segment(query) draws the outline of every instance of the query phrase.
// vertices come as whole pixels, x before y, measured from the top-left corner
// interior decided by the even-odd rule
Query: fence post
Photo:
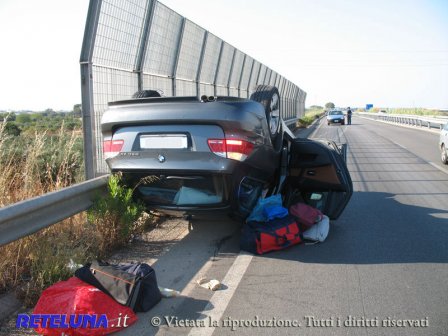
[[[233,53],[232,57],[231,66],[230,66],[228,79],[227,86],[227,95],[230,96],[230,86],[232,74],[234,66],[235,59],[237,50],[235,47]]]
[[[83,125],[85,174],[87,180],[95,177],[96,171],[96,163],[94,159],[94,154],[96,151],[96,144],[94,122],[92,118],[92,114],[94,110],[93,79],[93,66],[92,68],[94,46],[101,8],[102,2],[101,0],[92,0],[89,5],[89,6],[80,60],[81,82],[82,116]]]
[[[138,52],[134,71],[138,74],[138,90],[140,91],[144,89],[143,84],[143,64],[145,57],[147,48],[149,41],[149,35],[153,18],[155,5],[156,0],[151,0],[149,5],[148,5],[144,23],[141,41]]]
[[[208,39],[208,31],[205,31],[203,39],[202,48],[199,61],[197,72],[196,81],[196,90],[198,98],[200,98],[200,77],[202,72],[202,68],[205,52]]]
[[[216,84],[218,76],[219,70],[220,70],[220,66],[222,55],[223,50],[224,46],[224,41],[221,40],[221,44],[219,53],[218,60],[216,67],[215,76],[213,81],[214,91],[214,96],[217,96],[217,91]]]
[[[247,56],[248,55],[244,54],[243,62],[242,64],[240,77],[238,83],[238,97],[241,97],[241,87],[243,76],[243,75],[245,68],[247,57]]]
[[[176,77],[178,64],[181,50],[181,45],[182,43],[186,20],[185,17],[182,17],[182,21],[180,29],[176,52],[175,61],[173,65],[172,74],[172,86],[173,96],[177,96],[176,87]]]

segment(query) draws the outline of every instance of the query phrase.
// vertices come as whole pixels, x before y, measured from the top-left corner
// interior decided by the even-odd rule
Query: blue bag
[[[271,207],[282,207],[282,199],[280,194],[278,194],[265,198],[260,198],[249,216],[246,220],[246,222],[254,221],[257,222],[264,222],[268,221],[267,217],[265,213],[265,209]]]

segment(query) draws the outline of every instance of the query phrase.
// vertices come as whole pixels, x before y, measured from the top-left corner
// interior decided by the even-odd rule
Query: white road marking
[[[448,171],[439,165],[432,162],[428,162],[430,165],[447,174],[448,174]]]
[[[407,147],[404,146],[398,143],[394,142],[392,142],[402,148],[407,150]]]
[[[243,252],[240,252],[221,283],[227,287],[225,290],[216,291],[202,313],[207,327],[195,327],[191,329],[188,335],[191,336],[209,336],[213,334],[215,327],[207,325],[208,321],[220,321],[220,320],[244,275],[254,255]]]
[[[309,139],[313,139],[314,138],[314,134],[318,132],[317,131],[321,129],[324,124],[323,119],[322,118],[319,122],[319,124],[316,128],[316,129],[313,130],[308,137]]]

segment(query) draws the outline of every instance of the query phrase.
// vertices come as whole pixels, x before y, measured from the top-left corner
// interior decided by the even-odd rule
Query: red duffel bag
[[[289,213],[294,217],[301,227],[302,230],[305,231],[321,221],[324,217],[323,213],[319,210],[313,207],[303,203],[298,203],[291,205],[289,209]]]
[[[75,277],[71,277],[68,281],[61,281],[44,290],[33,312],[34,318],[38,315],[41,315],[40,319],[35,320],[39,327],[35,328],[36,332],[42,335],[59,336],[63,334],[73,336],[95,336],[106,335],[120,330],[136,322],[137,317],[130,307],[121,305],[109,296],[98,289],[82,281]]]

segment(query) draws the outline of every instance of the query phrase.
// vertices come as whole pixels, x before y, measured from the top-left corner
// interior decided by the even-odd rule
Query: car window
[[[344,114],[340,111],[332,111],[331,110],[330,115],[341,115]]]
[[[448,132],[448,122],[446,125],[445,123],[444,130],[447,130]]]

